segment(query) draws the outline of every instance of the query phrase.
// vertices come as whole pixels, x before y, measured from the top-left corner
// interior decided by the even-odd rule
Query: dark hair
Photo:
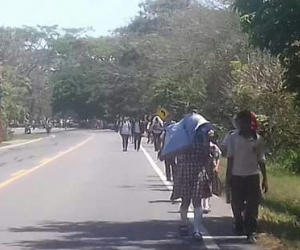
[[[247,110],[244,110],[240,112],[237,115],[237,120],[240,120],[246,123],[250,123],[248,124],[251,125],[252,121],[251,111]]]
[[[255,130],[253,129],[251,125],[252,125],[252,118],[251,111],[247,110],[244,110],[240,112],[237,115],[237,120],[239,120],[245,123],[249,124],[249,128],[251,128],[252,136],[256,141],[257,137],[257,134]],[[240,131],[240,135],[244,136],[244,131]]]
[[[188,108],[188,112],[191,113],[197,113],[198,111],[197,112],[197,107],[194,105],[190,105]]]

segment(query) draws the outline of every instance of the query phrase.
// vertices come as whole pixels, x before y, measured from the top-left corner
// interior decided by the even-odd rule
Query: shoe
[[[196,241],[203,241],[203,238],[200,232],[194,232],[193,235],[193,239]]]
[[[208,214],[212,211],[211,210],[210,208],[207,208],[203,209],[203,211],[204,214]]]
[[[256,233],[251,233],[247,235],[247,241],[249,241],[249,243],[254,244],[256,244],[258,239],[256,238],[258,237]]]
[[[189,230],[188,226],[181,225],[179,228],[179,232],[181,237],[183,237],[188,236],[189,232]]]

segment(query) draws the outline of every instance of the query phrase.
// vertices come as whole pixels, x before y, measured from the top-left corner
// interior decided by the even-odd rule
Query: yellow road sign
[[[160,108],[156,113],[156,115],[158,115],[162,120],[166,120],[166,118],[170,115],[168,111],[164,108]]]

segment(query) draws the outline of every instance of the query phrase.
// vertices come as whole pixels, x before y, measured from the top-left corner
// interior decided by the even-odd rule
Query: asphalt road
[[[225,249],[259,249],[246,243],[246,239],[233,236],[231,232],[231,215],[230,208],[220,198],[212,198],[213,212],[205,217],[203,230],[205,238],[203,243],[196,243],[189,239],[182,239],[178,236],[179,204],[173,204],[169,202],[170,192],[168,184],[164,180],[162,163],[156,161],[152,145],[144,145],[144,149],[137,153],[131,149],[127,152],[122,152],[120,138],[116,133],[109,131],[71,131],[60,133],[30,144],[11,148],[0,148],[0,250],[23,249],[80,249],[89,250],[100,249],[121,250],[156,249],[160,250]]]

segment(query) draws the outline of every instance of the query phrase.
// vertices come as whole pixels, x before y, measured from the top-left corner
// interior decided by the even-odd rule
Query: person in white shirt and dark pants
[[[227,181],[231,188],[231,204],[234,217],[236,235],[246,235],[251,242],[255,242],[256,238],[258,219],[258,211],[261,198],[261,187],[264,192],[268,192],[268,184],[265,164],[264,141],[262,137],[252,127],[252,119],[250,111],[242,111],[237,116],[238,130],[229,135],[227,153],[228,162],[227,175]],[[260,186],[260,174],[262,174],[262,186]]]
[[[128,145],[129,137],[131,136],[131,132],[132,128],[131,129],[131,124],[128,118],[124,118],[126,119],[120,124],[120,132],[122,139],[123,150],[124,152],[128,150]]]
[[[139,120],[141,119],[136,119],[133,124],[133,129],[134,145],[134,149],[138,151],[140,150],[142,135],[144,134],[145,130],[143,121]]]

